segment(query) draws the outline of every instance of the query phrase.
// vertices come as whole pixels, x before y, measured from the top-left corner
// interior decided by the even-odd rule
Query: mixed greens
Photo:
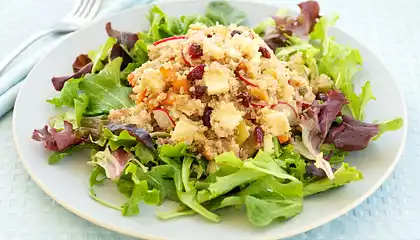
[[[147,18],[150,24],[150,30],[137,33],[118,32],[108,22],[106,29],[109,37],[103,45],[85,54],[79,54],[73,65],[74,75],[53,78],[52,82],[59,95],[48,102],[63,110],[62,114],[50,118],[49,125],[33,132],[33,140],[41,141],[52,154],[48,160],[49,164],[55,164],[76,151],[91,149],[90,159],[93,169],[90,179],[90,195],[94,200],[122,212],[124,216],[136,215],[140,212],[139,203],[160,205],[167,199],[181,203],[180,207],[172,212],[157,213],[159,218],[166,219],[187,215],[199,214],[213,222],[220,222],[220,216],[215,213],[218,209],[229,207],[245,208],[249,221],[255,226],[265,226],[276,220],[286,220],[302,212],[304,198],[363,178],[362,173],[343,161],[349,152],[361,150],[386,131],[398,130],[404,121],[400,118],[378,124],[364,123],[364,108],[370,100],[375,100],[369,81],[365,82],[359,94],[354,91],[353,76],[361,69],[362,59],[357,49],[340,44],[327,34],[328,29],[339,19],[337,15],[319,17],[319,5],[314,0],[299,4],[301,12],[296,18],[284,15],[284,11],[258,24],[254,29],[276,53],[279,59],[287,60],[296,53],[302,54],[306,66],[312,72],[326,74],[334,80],[334,86],[325,86],[325,93],[307,107],[300,123],[302,135],[282,144],[276,136],[272,140],[273,144],[258,151],[255,156],[244,161],[231,152],[226,152],[209,161],[203,159],[182,142],[175,145],[156,145],[155,140],[168,134],[159,132],[150,133],[131,124],[110,123],[107,116],[112,109],[128,108],[136,104],[130,97],[132,91],[127,80],[128,74],[148,60],[147,46],[160,40],[185,34],[192,23],[200,22],[210,26],[217,24],[244,24],[247,14],[234,8],[224,1],[216,1],[209,4],[205,15],[168,16],[157,6],[152,7]],[[120,207],[96,196],[95,189],[106,181],[114,181],[119,191],[127,197],[127,201]]]

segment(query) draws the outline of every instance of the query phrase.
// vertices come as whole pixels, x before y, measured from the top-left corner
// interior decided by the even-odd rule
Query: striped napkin
[[[12,67],[10,67],[3,72],[0,76],[0,118],[6,113],[13,108],[16,98],[23,81],[29,72],[38,61],[44,54],[46,52],[60,42],[61,37],[59,37],[49,45],[28,57],[20,63],[16,64]],[[151,2],[154,0],[103,0],[99,11],[96,17],[96,19],[104,17],[111,13],[114,13],[133,6],[139,4],[146,4]]]

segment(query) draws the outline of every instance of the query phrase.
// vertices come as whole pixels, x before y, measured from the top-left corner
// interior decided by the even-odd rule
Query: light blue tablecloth
[[[407,102],[409,129],[406,147],[396,170],[378,191],[355,209],[328,224],[290,239],[291,240],[365,240],[369,239],[388,240],[409,240],[420,239],[420,191],[418,185],[420,162],[420,53],[419,41],[420,37],[419,27],[420,23],[420,1],[414,0],[393,1],[389,0],[354,0],[350,1],[320,0],[322,12],[338,11],[340,15],[339,27],[353,36],[375,53],[389,69],[403,91]],[[0,119],[0,239],[131,239],[96,226],[74,215],[58,205],[46,195],[32,182],[19,161],[13,146],[11,127],[12,117],[10,113]],[[0,10],[0,59],[4,56],[24,38],[37,30],[60,18],[72,4],[71,0],[56,1],[52,0],[21,0],[4,2]],[[298,3],[298,1],[288,1],[287,6]],[[284,2],[271,0],[277,4]],[[32,48],[38,48],[41,44]]]

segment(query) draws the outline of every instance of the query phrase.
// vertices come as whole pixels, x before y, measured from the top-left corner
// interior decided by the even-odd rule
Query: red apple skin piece
[[[184,52],[184,48],[182,45],[181,50],[181,55],[184,62],[188,67],[191,67],[192,66],[191,62],[186,59]]]
[[[172,127],[173,129],[175,126],[175,121],[171,118],[167,109],[161,108],[157,108],[153,110],[153,114],[155,118],[155,119],[160,127],[168,129]],[[159,121],[157,120],[158,116],[165,117],[168,122],[170,122],[171,126],[161,126],[159,125]]]
[[[246,83],[246,84],[254,87],[258,87],[257,85],[253,83],[241,74],[239,70],[237,70],[239,69],[235,70],[235,73],[238,78],[242,81]]]
[[[250,105],[254,107],[258,107],[262,108],[268,106],[268,104],[264,102],[250,102]]]
[[[173,40],[186,39],[186,36],[172,36],[174,37],[170,37],[163,39],[159,40],[153,43],[154,46],[156,46],[162,43]]]

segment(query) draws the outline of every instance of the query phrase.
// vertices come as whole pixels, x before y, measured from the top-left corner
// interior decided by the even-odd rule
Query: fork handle
[[[20,45],[8,55],[0,62],[0,75],[4,69],[22,52],[35,41],[51,33],[63,32],[56,28],[51,28],[38,33],[32,36]]]

